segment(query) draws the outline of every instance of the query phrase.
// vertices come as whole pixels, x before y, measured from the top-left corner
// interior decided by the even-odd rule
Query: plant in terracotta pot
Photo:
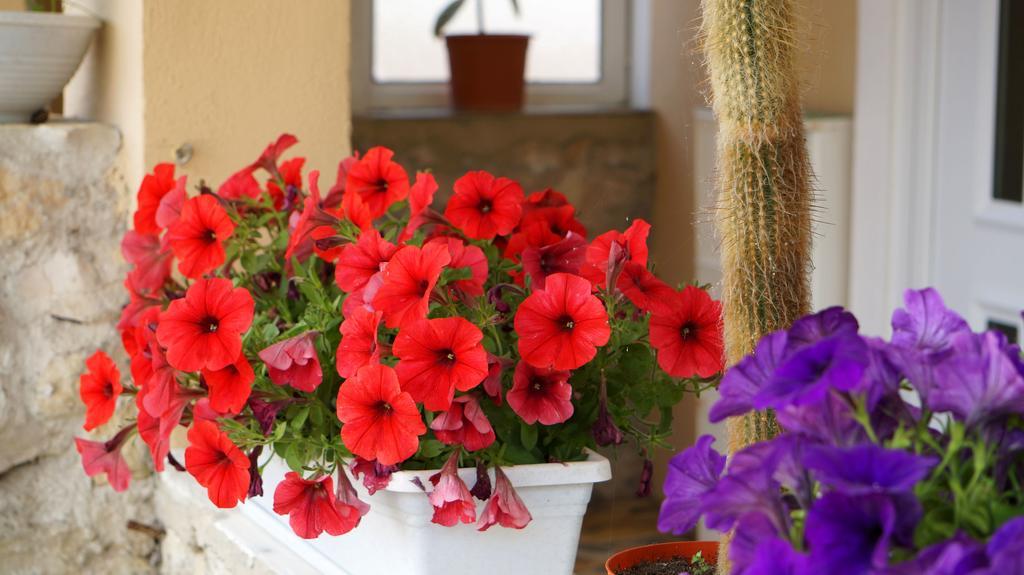
[[[671,287],[655,276],[648,261],[648,224],[638,218],[624,231],[609,231],[590,240],[567,198],[550,189],[527,195],[514,180],[471,171],[454,183],[454,194],[443,209],[432,201],[438,186],[427,171],[411,176],[384,147],[342,160],[329,188],[297,157],[281,158],[297,140],[286,134],[215,190],[201,184],[194,195],[170,164],[160,164],[141,183],[133,228],[123,236],[123,255],[133,265],[124,282],[130,298],[118,324],[131,382],[123,382],[117,364],[102,350],[87,360],[80,387],[88,431],[108,423],[120,405],[120,416],[103,441],[75,438],[87,475],[105,474],[116,491],[128,488],[130,475],[121,451],[137,436],[148,449],[158,472],[169,466],[193,476],[217,507],[231,508],[250,499],[305,539],[346,534],[318,550],[349,571],[361,573],[570,573],[592,483],[609,479],[609,463],[592,448],[631,441],[645,451],[664,444],[670,432],[672,407],[686,394],[715,386],[723,362],[719,304],[700,286]],[[171,432],[187,428],[185,454],[171,450]],[[383,560],[373,549],[405,549]]]
[[[468,111],[488,111],[507,112],[521,110],[524,100],[524,75],[529,36],[510,34],[486,34],[484,27],[484,0],[476,0],[477,23],[478,33],[473,35],[447,35],[445,39],[449,55],[451,96],[454,109]],[[434,27],[435,36],[442,37],[446,26],[466,4],[466,0],[454,0],[440,12]],[[519,8],[517,0],[510,0],[514,13],[519,14]]]
[[[976,333],[930,289],[907,291],[904,306],[893,314],[891,340],[861,336],[855,316],[836,307],[799,319],[791,328],[766,335],[753,352],[725,374],[709,418],[715,422],[756,409],[773,409],[784,432],[772,439],[752,444],[725,461],[706,436],[674,459],[659,522],[660,529],[683,534],[702,516],[709,528],[734,532],[729,551],[733,574],[786,574],[890,575],[931,574],[999,575],[1024,572],[1024,362],[1020,348],[995,331]]]

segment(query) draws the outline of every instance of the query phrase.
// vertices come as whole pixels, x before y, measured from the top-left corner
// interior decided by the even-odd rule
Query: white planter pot
[[[271,532],[291,550],[322,572],[349,575],[523,575],[572,575],[581,527],[594,484],[611,479],[609,461],[597,453],[589,452],[587,461],[562,464],[522,465],[503,469],[533,517],[533,521],[523,530],[506,529],[496,525],[485,532],[478,532],[473,524],[447,528],[431,523],[433,510],[426,495],[412,480],[417,477],[429,490],[432,471],[396,471],[387,489],[368,495],[360,482],[353,481],[362,499],[371,505],[371,509],[354,530],[338,538],[324,534],[316,540],[304,540],[292,534],[287,517],[273,513],[273,491],[289,469],[277,458],[264,469],[264,497],[248,500],[241,509],[249,518]],[[459,470],[461,477],[471,488],[475,481],[475,468]],[[480,502],[477,509],[480,515],[485,504]]]
[[[79,65],[100,22],[95,18],[79,15],[27,12],[0,12],[0,123],[27,122],[34,112],[44,108],[58,96]]]

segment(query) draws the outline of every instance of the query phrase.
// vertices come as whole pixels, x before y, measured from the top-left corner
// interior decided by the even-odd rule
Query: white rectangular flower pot
[[[426,494],[413,482],[416,477],[429,491],[431,471],[401,471],[394,473],[388,487],[370,496],[360,481],[353,481],[362,499],[372,506],[358,527],[345,535],[334,537],[324,533],[316,540],[303,540],[292,533],[286,517],[273,512],[273,492],[288,470],[281,460],[275,459],[264,470],[264,496],[248,500],[241,508],[252,520],[270,531],[293,551],[323,572],[350,575],[523,575],[572,575],[582,523],[591,496],[593,484],[611,479],[609,460],[599,454],[588,450],[588,459],[580,462],[525,465],[502,468],[533,517],[532,522],[523,530],[507,529],[495,524],[487,532],[477,532],[475,525],[461,524],[450,528],[430,523],[433,511]],[[459,470],[460,476],[470,488],[476,481],[475,468]],[[478,501],[477,514],[482,513],[485,503]]]

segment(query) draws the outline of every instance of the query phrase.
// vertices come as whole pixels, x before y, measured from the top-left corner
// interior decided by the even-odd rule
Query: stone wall
[[[151,534],[126,527],[129,520],[153,525],[152,484],[141,450],[127,450],[135,476],[128,492],[115,494],[103,479],[93,480],[84,475],[71,438],[87,434],[81,429],[84,409],[78,398],[78,377],[88,356],[100,346],[123,360],[114,324],[125,299],[121,283],[125,270],[118,246],[127,221],[129,189],[112,169],[121,143],[116,129],[95,124],[54,124],[36,126],[0,125],[0,572],[9,573],[147,573],[159,568],[159,549]],[[115,432],[117,421],[94,432],[95,437],[107,438]]]

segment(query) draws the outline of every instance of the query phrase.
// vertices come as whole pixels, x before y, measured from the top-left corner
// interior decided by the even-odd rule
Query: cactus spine
[[[796,40],[792,0],[702,0],[704,49],[712,90],[712,104],[719,123],[717,158],[718,196],[716,224],[721,241],[724,315],[727,361],[732,365],[751,352],[762,335],[786,327],[810,309],[809,279],[813,199],[794,61]],[[756,413],[729,421],[729,452],[775,435],[779,430],[771,413]]]

